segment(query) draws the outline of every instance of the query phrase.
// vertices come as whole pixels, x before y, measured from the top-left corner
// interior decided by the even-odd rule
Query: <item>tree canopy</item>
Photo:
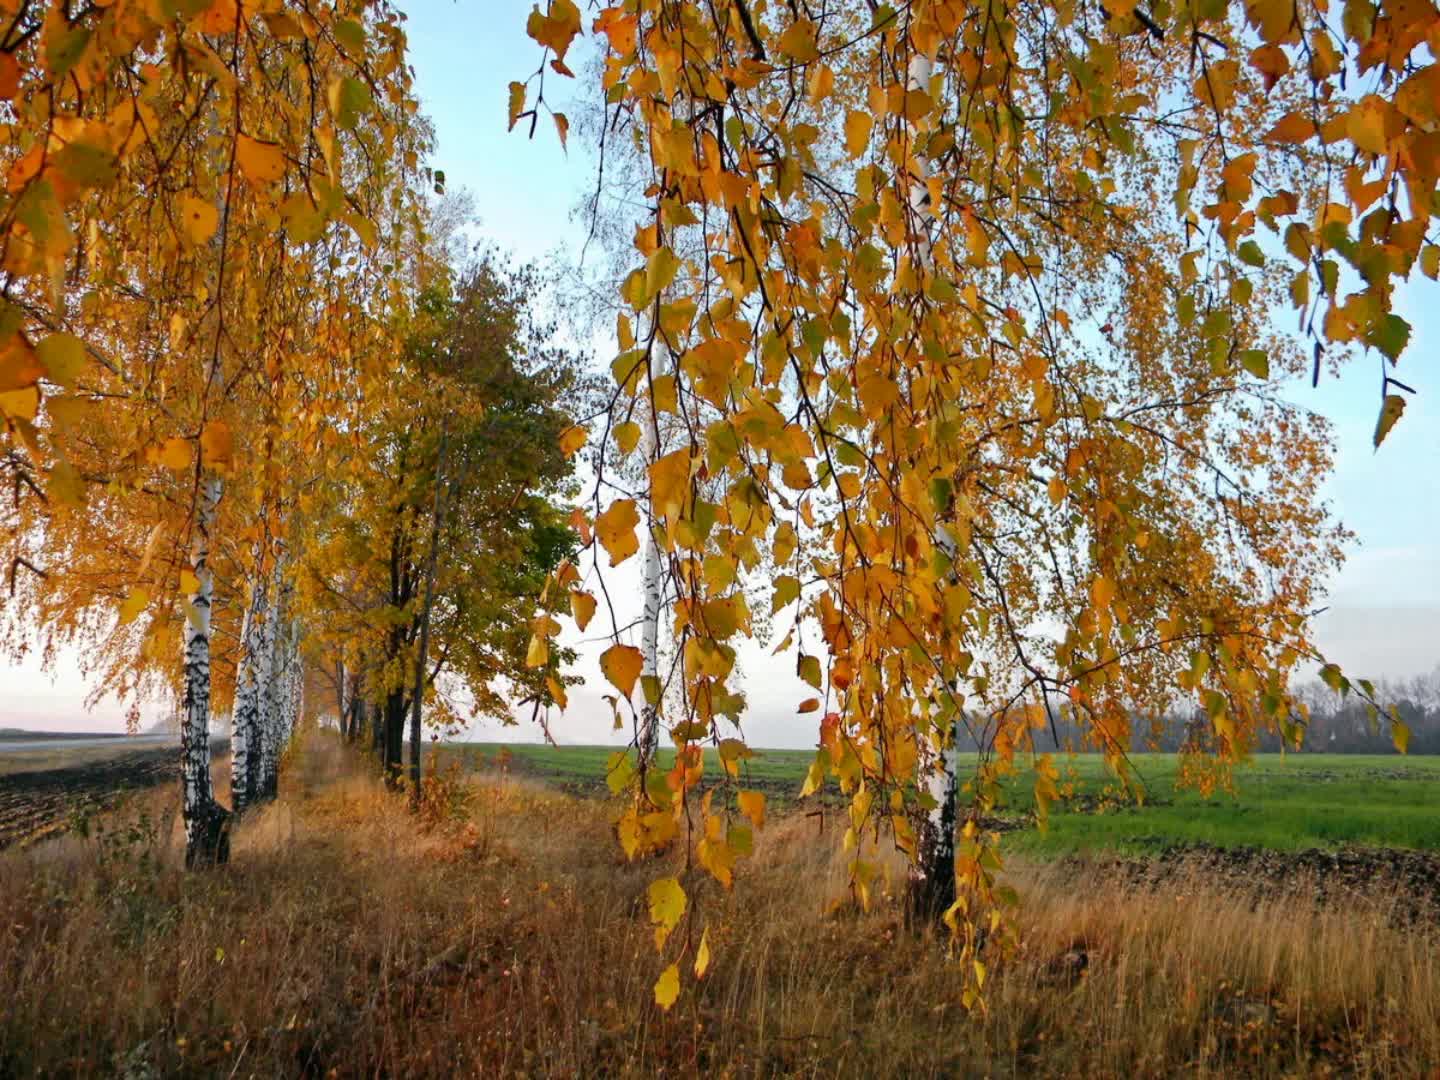
[[[714,742],[732,774],[749,753],[739,733],[744,703],[733,676],[737,641],[753,631],[742,578],[767,575],[798,671],[818,692],[796,708],[821,718],[809,790],[832,774],[851,799],[851,885],[864,903],[876,870],[865,846],[893,841],[924,863],[937,799],[928,791],[959,731],[982,750],[959,815],[950,923],[980,983],[979,930],[1003,928],[1013,895],[997,885],[997,835],[984,826],[998,782],[1057,720],[1082,729],[1123,775],[1131,717],[1192,700],[1207,712],[1223,757],[1243,756],[1264,730],[1298,738],[1308,711],[1291,686],[1315,662],[1332,688],[1375,700],[1319,654],[1308,622],[1346,538],[1320,497],[1333,449],[1328,426],[1293,389],[1362,354],[1377,357],[1383,379],[1374,444],[1400,419],[1408,386],[1396,377],[1410,328],[1391,308],[1397,283],[1438,269],[1432,219],[1440,170],[1434,4],[1155,2],[626,0],[584,19],[572,0],[553,0],[529,16],[541,66],[509,89],[510,121],[536,131],[577,38],[589,30],[603,53],[604,138],[633,146],[647,178],[628,274],[620,284],[611,406],[594,432],[596,575],[633,556],[647,530],[663,546],[673,635],[683,656],[681,707],[665,719],[679,754],[663,779],[637,768],[619,838],[633,855],[695,830],[687,851],[724,883],[747,844],[729,829],[737,813],[759,823],[755,796],[702,789],[700,745]],[[682,433],[648,461],[643,492],[617,489],[609,463],[637,452],[635,419]],[[639,653],[617,638],[601,667],[623,699],[635,692]],[[686,903],[658,881],[651,909],[667,931]],[[1053,793],[1054,769],[1042,755],[1033,770],[1041,807]],[[680,984],[672,964],[655,993],[668,1006]],[[1392,713],[1393,741],[1403,748],[1408,732]]]

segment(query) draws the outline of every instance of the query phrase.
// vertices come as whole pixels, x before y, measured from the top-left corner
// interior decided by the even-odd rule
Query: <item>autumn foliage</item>
[[[210,783],[211,714],[257,717],[266,770],[305,711],[302,666],[334,672],[325,708],[355,737],[363,716],[394,782],[408,731],[412,792],[421,801],[421,716],[461,717],[445,677],[464,686],[470,714],[566,704],[566,614],[582,632],[604,607],[610,623],[600,666],[617,724],[633,724],[636,746],[611,760],[610,786],[629,795],[614,830],[627,859],[663,855],[644,902],[663,963],[653,998],[669,1010],[718,950],[693,866],[728,889],[766,820],[764,795],[748,786],[738,645],[773,629],[810,691],[796,709],[819,720],[806,795],[833,777],[849,800],[842,841],[849,893],[864,907],[884,888],[887,851],[907,857],[916,912],[942,915],[966,980],[962,1005],[981,1006],[988,969],[1016,952],[1016,904],[988,818],[1002,780],[1029,760],[1042,815],[1058,776],[1035,736],[1060,725],[1082,732],[1124,778],[1135,717],[1201,708],[1223,760],[1243,759],[1265,732],[1298,743],[1309,717],[1295,684],[1308,669],[1379,716],[1375,691],[1321,656],[1308,621],[1348,538],[1320,497],[1334,446],[1302,389],[1360,355],[1378,359],[1377,448],[1404,413],[1409,326],[1392,308],[1399,283],[1440,270],[1432,222],[1440,173],[1440,17],[1432,0],[1079,1],[625,0],[583,14],[574,0],[545,0],[527,19],[540,64],[507,93],[509,127],[572,136],[547,94],[580,71],[609,147],[643,175],[641,199],[616,206],[627,242],[604,405],[585,413],[579,365],[531,310],[533,278],[456,254],[405,54],[404,16],[387,1],[189,0],[72,5],[0,0],[0,400],[7,639],[12,648],[82,646],[106,691],[172,694],[183,720],[185,817],[191,862],[223,861],[229,820]],[[640,647],[610,600],[606,575],[645,550]],[[576,466],[593,484],[583,506],[561,508]],[[250,775],[248,727],[237,722],[237,785]],[[726,783],[704,785],[704,745],[716,746]],[[677,745],[673,768],[656,765],[657,727]],[[958,744],[981,748],[972,774],[956,774]],[[1409,732],[1394,710],[1384,722],[1402,751]]]
[[[646,181],[626,278],[620,283],[611,405],[591,429],[597,579],[653,536],[663,549],[676,673],[644,699],[674,701],[665,720],[679,751],[673,771],[655,778],[640,753],[619,838],[631,855],[689,836],[684,852],[726,884],[747,843],[733,831],[746,803],[699,789],[701,744],[717,742],[727,768],[744,772],[736,643],[755,632],[757,592],[800,671],[822,697],[797,704],[821,715],[812,783],[833,774],[851,798],[850,883],[862,903],[873,889],[879,850],[893,844],[913,857],[920,877],[956,879],[947,918],[977,991],[985,979],[982,942],[1004,942],[1013,903],[985,817],[1005,776],[1058,719],[1083,730],[1123,776],[1132,719],[1190,701],[1207,711],[1223,756],[1243,757],[1263,730],[1297,739],[1308,715],[1291,682],[1315,662],[1334,690],[1375,698],[1319,655],[1308,620],[1345,537],[1319,498],[1332,450],[1328,427],[1294,392],[1352,356],[1378,355],[1385,374],[1375,445],[1399,419],[1407,386],[1394,377],[1410,328],[1391,308],[1397,283],[1438,268],[1431,222],[1440,172],[1434,4],[1218,3],[908,3],[627,0],[584,18],[572,0],[552,0],[529,17],[542,65],[509,93],[511,126],[543,117],[578,40],[594,35],[607,139],[633,148]],[[959,731],[984,750],[957,808],[946,761]],[[611,479],[638,450],[636,420],[665,435],[640,465],[649,481],[638,494]],[[600,665],[624,704],[636,688],[634,648],[617,641]],[[1033,770],[1040,806],[1053,796],[1054,769],[1042,755]],[[685,906],[667,891],[651,909],[664,929]],[[673,963],[654,990],[667,1006],[678,992]],[[588,611],[589,580],[560,576]],[[1407,734],[1397,715],[1387,721],[1402,750]]]

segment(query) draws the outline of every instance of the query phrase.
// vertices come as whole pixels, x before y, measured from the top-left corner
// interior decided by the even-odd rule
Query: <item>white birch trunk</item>
[[[228,856],[228,826],[226,812],[214,802],[211,778],[209,735],[211,684],[211,620],[214,592],[213,573],[209,564],[211,534],[221,493],[221,480],[211,473],[201,479],[190,568],[196,582],[195,590],[188,596],[183,632],[184,688],[181,730],[182,754],[182,813],[186,834],[186,865],[191,866],[225,861]]]
[[[921,824],[917,845],[915,880],[911,882],[912,903],[931,916],[940,914],[953,903],[957,790],[957,760],[952,733],[944,740],[933,738],[920,754],[920,786],[934,802]],[[908,198],[913,223],[920,234],[918,253],[921,269],[929,269],[931,262],[930,223],[933,213],[928,185],[929,171],[928,160],[917,152],[913,157]],[[928,90],[933,72],[932,59],[917,51],[910,59],[907,71],[907,90]],[[954,540],[942,525],[937,538],[942,548],[953,558],[956,552]],[[912,137],[918,134],[912,126]]]
[[[283,662],[281,625],[284,615],[283,568],[283,549],[277,553],[272,571],[271,591],[274,597],[274,604],[263,624],[259,651],[261,676],[260,717],[258,736],[258,764],[254,773],[255,779],[249,794],[251,801],[273,798],[276,788],[279,733],[283,703]]]
[[[299,726],[303,704],[304,688],[303,669],[299,651],[300,629],[298,620],[292,619],[288,628],[287,663],[288,694],[286,716],[279,748],[282,752]]]
[[[659,625],[662,602],[662,552],[655,533],[652,513],[651,525],[646,534],[643,576],[642,653],[642,688],[646,677],[659,679]],[[658,748],[660,723],[658,705],[651,705],[647,696],[642,710],[638,738],[639,757],[642,767],[649,766]],[[642,450],[647,466],[658,459],[660,451],[658,425],[652,403],[642,430]]]
[[[260,773],[262,693],[269,676],[270,662],[264,648],[265,623],[268,619],[268,584],[257,549],[256,566],[251,586],[251,600],[245,616],[241,637],[241,654],[238,667],[231,739],[232,808],[239,815],[254,798]]]

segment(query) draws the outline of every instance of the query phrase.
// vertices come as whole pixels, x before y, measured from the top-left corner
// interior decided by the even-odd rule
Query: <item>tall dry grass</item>
[[[1013,871],[1024,898],[1022,952],[992,969],[984,1015],[960,1007],[961,978],[935,939],[908,931],[892,899],[863,915],[847,906],[831,826],[797,815],[771,822],[730,895],[698,876],[685,882],[711,930],[713,969],[665,1015],[651,1001],[660,966],[645,919],[644,893],[658,866],[622,863],[610,834],[608,807],[505,777],[487,776],[463,790],[464,822],[420,832],[402,803],[331,742],[316,736],[285,774],[286,796],[239,827],[229,867],[190,876],[181,871],[171,795],[155,792],[108,820],[107,831],[0,856],[0,1075],[535,1075],[539,1076],[764,1075],[1302,1075],[1421,1076],[1440,1068],[1440,965],[1435,928],[1401,930],[1378,904],[1364,910],[1316,909],[1294,896],[1255,901],[1198,879],[1141,889],[1094,870],[1033,866]]]

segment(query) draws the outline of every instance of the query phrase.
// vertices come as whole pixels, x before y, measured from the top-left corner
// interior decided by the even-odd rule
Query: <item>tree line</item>
[[[337,707],[370,725],[388,779],[418,783],[422,720],[502,712],[504,692],[548,704],[559,679],[525,667],[526,631],[550,573],[575,545],[561,505],[572,471],[557,442],[584,382],[580,356],[559,348],[539,304],[545,281],[469,240],[469,206],[429,163],[435,138],[414,97],[400,12],[390,5],[202,4],[78,7],[22,1],[7,10],[0,57],[0,91],[7,101],[0,214],[0,476],[9,495],[0,511],[5,548],[2,626],[11,651],[72,649],[82,655],[97,696],[174,698],[180,718],[187,862],[224,860],[231,817],[275,794],[279,755],[303,716]],[[232,717],[231,806],[215,800],[209,742],[215,716]],[[338,672],[332,701],[312,673]]]

